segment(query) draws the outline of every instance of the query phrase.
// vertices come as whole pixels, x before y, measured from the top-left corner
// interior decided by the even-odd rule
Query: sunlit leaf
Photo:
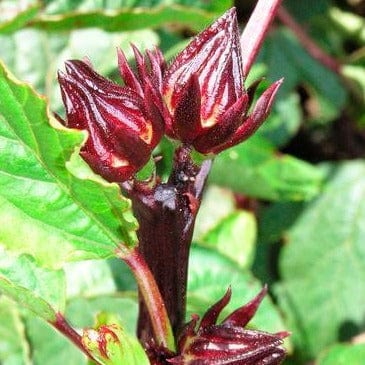
[[[134,245],[136,223],[130,212],[130,203],[121,196],[117,186],[103,181],[91,172],[81,158],[74,155],[70,167],[78,177],[71,174],[65,166],[72,154],[77,152],[85,137],[83,133],[62,128],[58,124],[47,112],[47,106],[45,100],[34,93],[30,87],[15,80],[1,66],[0,73],[0,148],[2,152],[0,156],[0,218],[3,223],[0,232],[0,244],[14,252],[28,253],[36,258],[43,265],[50,267],[57,267],[65,261],[107,257],[112,256],[116,247],[122,242],[126,245]]]
[[[11,257],[5,251],[0,251],[0,291],[29,309],[39,316],[48,321],[54,321],[56,312],[63,312],[65,305],[65,285],[64,274],[62,270],[51,270],[37,266],[36,262],[31,257],[24,255],[17,257]]]
[[[229,258],[243,268],[249,269],[252,263],[254,253],[256,238],[256,233],[257,229],[256,224],[256,219],[252,213],[245,211],[236,211],[225,217],[213,228],[204,236],[199,241],[200,244],[214,249],[223,255]]]
[[[170,5],[166,6],[158,6],[150,8],[146,7],[134,8],[123,8],[108,10],[98,10],[74,11],[53,15],[43,14],[32,21],[32,26],[41,29],[52,31],[61,31],[91,27],[97,27],[104,30],[111,31],[125,31],[136,30],[146,28],[157,28],[163,25],[174,24],[178,24],[190,27],[196,31],[201,30],[210,23],[216,19],[218,14],[200,9],[192,7],[177,5]]]

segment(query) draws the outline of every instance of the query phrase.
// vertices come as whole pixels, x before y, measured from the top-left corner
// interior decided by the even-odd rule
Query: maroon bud
[[[89,135],[87,140],[80,153],[83,158],[87,161],[94,171],[110,182],[121,182],[128,179],[147,163],[153,149],[159,142],[164,132],[163,120],[158,105],[158,96],[154,91],[152,86],[148,79],[142,86],[138,83],[129,72],[130,69],[125,65],[124,69],[125,81],[128,86],[123,87],[114,83],[98,74],[85,62],[73,60],[66,62],[66,73],[59,72],[59,80],[63,101],[65,105],[67,118],[65,125],[71,128],[86,130]],[[141,91],[137,87],[141,86]]]
[[[164,58],[159,48],[155,47],[155,50],[146,50],[146,56],[143,56],[139,50],[133,45],[132,46],[136,63],[136,72],[133,71],[128,63],[124,53],[120,50],[118,50],[118,61],[120,73],[125,85],[129,87],[138,93],[140,97],[145,98],[148,92],[149,97],[161,115],[169,118],[169,114],[166,106],[162,99],[161,90],[162,92],[162,76],[166,66]]]
[[[219,315],[223,309],[229,302],[231,295],[230,288],[223,297],[206,312],[197,329],[195,329],[198,321],[196,314],[183,330],[178,343],[178,351],[179,355],[167,360],[167,362],[177,365],[221,365],[225,364],[240,365],[279,365],[283,360],[285,356],[285,351],[282,347],[283,342],[283,338],[287,337],[289,333],[283,332],[272,334],[260,331],[244,329],[244,327],[252,318],[267,291],[266,287],[249,303],[235,311],[219,324],[216,323]]]
[[[235,8],[232,8],[214,23],[193,39],[191,43],[179,54],[164,75],[162,91],[170,117],[166,117],[166,110],[164,113],[166,121],[166,131],[167,135],[184,143],[192,145],[196,150],[204,154],[217,153],[246,139],[261,125],[266,118],[280,82],[275,83],[263,96],[265,100],[259,99],[261,106],[247,117],[247,111],[253,97],[243,87],[244,80],[239,31]],[[265,108],[264,114],[259,112],[264,104]],[[270,102],[264,103],[269,98]]]
[[[162,75],[166,67],[166,64],[164,58],[160,49],[156,47],[152,50],[146,50],[146,57],[142,55],[138,48],[132,45],[133,52],[135,57],[137,72],[135,73],[131,68],[123,52],[118,48],[118,63],[121,76],[126,86],[130,87],[143,97],[146,82],[150,82],[158,91],[161,91],[162,85]]]

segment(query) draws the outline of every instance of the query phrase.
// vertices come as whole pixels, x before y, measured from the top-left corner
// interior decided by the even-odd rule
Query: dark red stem
[[[56,318],[54,322],[50,322],[50,324],[66,337],[80,349],[88,358],[96,363],[101,365],[85,347],[82,342],[82,336],[76,332],[74,328],[70,325],[61,313],[57,313]]]
[[[138,232],[139,248],[152,272],[166,306],[167,312],[175,335],[179,332],[185,321],[187,278],[189,251],[191,243],[194,225],[201,199],[204,185],[210,169],[211,161],[205,161],[200,168],[190,159],[190,149],[186,147],[179,147],[175,153],[173,169],[169,179],[166,183],[161,183],[152,188],[148,188],[142,185],[136,185],[127,192],[132,201],[134,213],[140,225]],[[143,297],[140,294],[140,310],[138,324],[138,336],[144,342],[150,342],[153,334],[153,329]]]
[[[292,31],[296,36],[299,41],[302,45],[312,57],[328,68],[336,73],[340,73],[341,65],[339,62],[324,52],[311,38],[303,28],[290,14],[284,7],[280,7],[277,13],[278,19]]]

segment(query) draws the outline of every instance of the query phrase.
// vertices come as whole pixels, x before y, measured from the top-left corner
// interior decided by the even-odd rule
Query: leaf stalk
[[[152,273],[143,257],[137,248],[134,248],[129,251],[129,254],[125,254],[124,251],[117,250],[117,256],[123,260],[131,269],[135,277],[141,294],[148,311],[152,325],[156,341],[161,345],[170,350],[175,352],[175,342],[173,332],[163,299],[162,298],[159,289]]]

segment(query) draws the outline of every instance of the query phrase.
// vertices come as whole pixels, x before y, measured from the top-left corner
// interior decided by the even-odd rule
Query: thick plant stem
[[[180,147],[175,153],[173,169],[169,179],[166,183],[159,183],[153,188],[137,185],[127,192],[133,203],[133,209],[140,226],[138,232],[139,248],[151,270],[156,281],[166,306],[175,336],[179,332],[185,321],[186,296],[188,263],[189,253],[195,220],[200,204],[203,188],[211,165],[211,161],[205,161],[201,167],[194,164],[190,157],[190,150],[186,147]],[[138,334],[143,343],[151,342],[153,323],[151,324],[148,313],[148,307],[142,292],[140,298],[140,310],[138,324]]]
[[[154,339],[158,342],[158,344],[172,351],[175,351],[175,345],[173,333],[164,303],[153,275],[143,257],[137,248],[131,250],[129,254],[125,254],[120,251],[117,251],[117,255],[129,266],[135,277],[148,314],[148,317],[152,319],[151,323],[153,330]]]
[[[74,329],[67,321],[61,313],[57,313],[55,321],[51,322],[50,323],[50,324],[66,337],[80,349],[86,356],[97,364],[101,365],[99,361],[94,358],[93,356],[83,344],[81,335],[77,333]]]
[[[243,75],[248,75],[250,69],[260,49],[270,25],[274,19],[277,11],[282,1],[283,0],[258,0],[257,4],[244,29],[241,36],[241,42],[243,66]]]

